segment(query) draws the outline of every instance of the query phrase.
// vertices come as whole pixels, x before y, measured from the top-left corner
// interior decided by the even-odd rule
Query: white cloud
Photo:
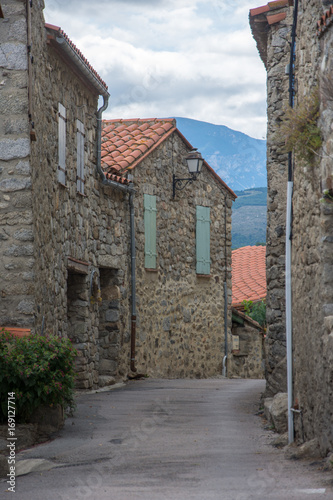
[[[96,0],[93,5],[86,0],[46,0],[46,21],[61,26],[109,86],[111,97],[109,109],[104,116],[116,118],[182,116],[225,125],[262,139],[266,131],[266,104],[265,71],[252,38],[248,22],[249,8],[257,6],[253,1],[199,0]]]

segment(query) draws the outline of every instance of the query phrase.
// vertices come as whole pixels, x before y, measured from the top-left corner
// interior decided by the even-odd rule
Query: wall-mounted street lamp
[[[199,152],[194,148],[188,155],[186,158],[189,173],[192,177],[184,178],[176,178],[175,174],[173,174],[173,197],[174,199],[176,190],[182,190],[189,184],[196,180],[201,171],[204,160]]]

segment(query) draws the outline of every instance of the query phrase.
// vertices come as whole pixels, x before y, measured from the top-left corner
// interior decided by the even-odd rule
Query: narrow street
[[[202,500],[293,500],[333,499],[332,472],[322,472],[320,462],[286,460],[283,451],[273,447],[270,443],[275,435],[264,429],[261,418],[256,414],[265,382],[260,380],[229,380],[217,378],[205,380],[138,380],[107,392],[79,395],[76,415],[66,421],[65,427],[53,441],[22,452],[17,455],[18,470],[28,473],[16,478],[15,500],[185,500],[189,499]],[[1,482],[0,498],[10,498],[6,483]]]

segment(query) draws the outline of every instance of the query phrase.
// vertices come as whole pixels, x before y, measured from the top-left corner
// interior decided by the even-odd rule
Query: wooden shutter
[[[156,259],[157,255],[156,250],[156,196],[144,194],[144,216],[145,238],[145,268],[156,269]]]
[[[84,168],[85,164],[84,157],[84,124],[79,120],[77,120],[77,190],[79,193],[84,194]]]
[[[210,208],[208,207],[197,206],[196,209],[196,270],[197,274],[210,274]]]
[[[59,102],[58,111],[58,181],[65,186],[66,182],[66,108]]]

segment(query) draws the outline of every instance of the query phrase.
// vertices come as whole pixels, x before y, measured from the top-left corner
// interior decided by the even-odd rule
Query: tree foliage
[[[244,300],[242,303],[244,310],[245,314],[251,318],[259,323],[262,327],[266,327],[266,304],[263,300],[259,302],[254,302],[250,300],[248,301]]]

